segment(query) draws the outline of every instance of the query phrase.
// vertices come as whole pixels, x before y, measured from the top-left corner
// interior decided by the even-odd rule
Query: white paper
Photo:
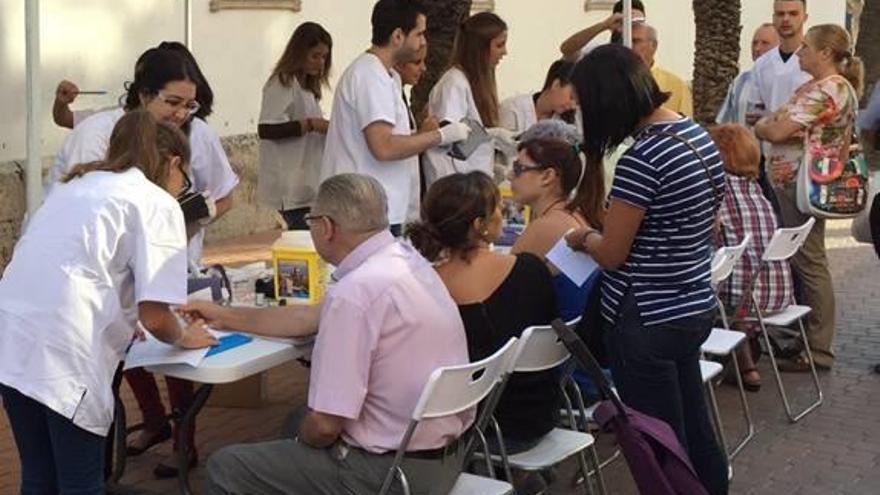
[[[592,257],[582,252],[572,250],[567,244],[564,235],[546,255],[547,260],[551,262],[560,272],[564,274],[579,287],[583,285],[592,273],[598,269],[598,264],[594,261]]]
[[[187,364],[194,367],[198,367],[208,352],[210,348],[206,348],[191,350],[181,348],[161,342],[147,332],[146,339],[142,341],[136,339],[126,355],[124,370],[141,367],[171,364]]]

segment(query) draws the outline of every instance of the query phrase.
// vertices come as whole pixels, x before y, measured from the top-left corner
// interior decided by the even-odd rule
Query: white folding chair
[[[795,423],[822,404],[824,398],[802,318],[811,312],[811,307],[796,304],[792,295],[792,302],[783,310],[764,317],[759,307],[755,291],[750,290],[756,318],[760,326],[771,362],[774,375],[787,416],[791,422]],[[767,327],[786,328],[794,324],[796,321],[800,332],[790,332],[802,340],[816,391],[816,399],[798,413],[793,413],[778,367]],[[775,261],[788,261],[803,245],[816,220],[811,217],[802,226],[791,228],[780,228],[775,232],[762,257],[762,263],[757,272],[752,278],[753,285],[768,264]]]
[[[746,423],[747,431],[732,450],[728,451],[726,439],[721,422],[716,399],[710,380],[703,374],[704,383],[706,383],[721,443],[730,461],[734,458],[754,436],[755,428],[748,404],[737,359],[734,353],[737,348],[746,341],[745,333],[731,330],[728,321],[723,302],[718,296],[717,287],[730,277],[734,268],[741,258],[751,240],[751,236],[747,234],[739,245],[720,248],[713,258],[711,268],[711,284],[715,292],[715,297],[719,307],[723,328],[713,328],[709,336],[700,348],[704,355],[724,357],[730,356],[733,362],[739,392],[743,415]]]
[[[395,479],[401,483],[405,495],[410,495],[409,483],[401,466],[409,443],[418,424],[422,420],[448,416],[460,413],[475,406],[493,392],[501,382],[517,350],[517,338],[513,337],[493,355],[480,361],[469,364],[439,368],[432,373],[424,387],[419,400],[413,411],[410,422],[402,438],[391,465],[378,495],[386,495]],[[513,493],[512,485],[498,480],[462,473],[449,495],[509,495]],[[478,435],[482,441],[484,450],[488,455],[488,449],[481,431],[475,429],[474,433]],[[491,475],[493,471],[491,463],[486,463]]]
[[[553,466],[576,454],[581,469],[585,476],[584,486],[587,493],[593,493],[591,474],[601,494],[606,492],[600,469],[593,436],[588,433],[578,431],[574,423],[572,429],[555,428],[542,438],[538,445],[526,451],[508,456],[503,443],[503,433],[494,420],[493,425],[498,438],[500,454],[491,456],[492,462],[501,463],[509,474],[511,467],[525,471],[539,471]],[[560,366],[570,358],[570,354],[554,331],[551,326],[533,326],[523,331],[518,344],[516,353],[508,369],[508,374],[546,371]],[[563,391],[570,418],[573,418],[570,398]],[[590,463],[584,453],[587,449],[590,453]]]

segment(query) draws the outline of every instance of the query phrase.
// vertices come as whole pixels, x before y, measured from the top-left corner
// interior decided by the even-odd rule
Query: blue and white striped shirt
[[[656,325],[705,312],[714,308],[715,303],[710,285],[711,242],[715,213],[715,190],[711,187],[706,169],[691,149],[679,140],[669,136],[651,134],[658,132],[672,132],[687,140],[700,152],[709,168],[719,195],[724,191],[724,175],[721,157],[714,143],[705,130],[688,117],[676,121],[651,124],[634,135],[635,143],[622,157],[617,166],[610,196],[645,210],[645,215],[625,263],[617,271],[607,271],[602,290],[602,314],[608,322],[616,321],[620,303],[627,291],[632,289],[644,326]]]

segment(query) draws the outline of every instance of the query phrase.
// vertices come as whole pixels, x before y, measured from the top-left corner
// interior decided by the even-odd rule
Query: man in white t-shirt
[[[600,22],[575,33],[566,39],[560,46],[563,58],[571,62],[576,62],[593,49],[605,43],[594,41],[598,36],[606,31],[611,31],[611,43],[622,43],[623,17],[623,2],[618,0],[613,7],[612,15]],[[632,0],[632,16],[633,22],[646,22],[645,5],[639,0]]]
[[[410,128],[408,111],[401,97],[402,87],[399,75],[392,69],[396,62],[409,59],[425,45],[426,14],[420,3],[412,0],[379,0],[374,7],[372,15],[372,44],[369,50],[355,59],[342,75],[336,87],[321,169],[321,180],[343,173],[356,172],[374,177],[384,186],[388,199],[388,213],[392,232],[398,235],[405,220],[411,192],[411,169],[418,162],[409,159],[434,146],[448,144],[465,139],[471,131],[465,124],[451,123],[437,130],[413,134]]]

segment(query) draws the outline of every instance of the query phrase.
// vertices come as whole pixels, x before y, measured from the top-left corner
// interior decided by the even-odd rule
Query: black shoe
[[[158,463],[153,471],[154,477],[157,479],[169,479],[178,477],[179,473],[177,465],[171,466],[164,463]],[[195,468],[198,464],[198,454],[194,454],[190,457],[189,466],[190,469]]]

